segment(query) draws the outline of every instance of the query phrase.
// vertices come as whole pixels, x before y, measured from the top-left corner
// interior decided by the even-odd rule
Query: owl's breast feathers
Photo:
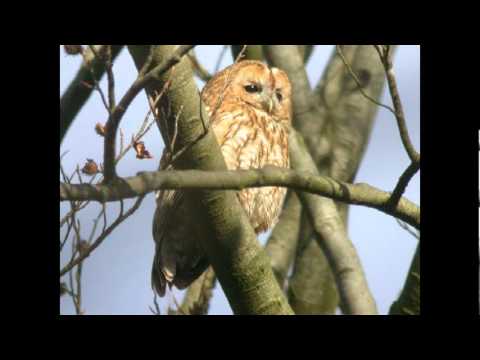
[[[288,130],[284,122],[277,121],[264,111],[246,106],[237,106],[236,110],[227,112],[217,111],[211,123],[226,163],[228,170],[242,169],[261,168],[267,165],[272,165],[280,167],[289,167],[288,147]],[[285,188],[275,187],[246,188],[238,193],[239,199],[257,233],[265,231],[274,225],[279,215],[286,192]]]

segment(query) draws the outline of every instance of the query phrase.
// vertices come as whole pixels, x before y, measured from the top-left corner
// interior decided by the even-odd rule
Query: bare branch
[[[357,85],[359,90],[365,98],[377,105],[386,109],[395,115],[395,110],[390,107],[386,105],[381,103],[369,95],[363,90],[364,86],[360,81],[350,65],[345,58],[345,57],[342,50],[341,45],[336,45],[336,48],[337,52],[345,66]]]
[[[89,55],[90,49],[88,49],[83,52],[87,52],[87,57],[90,59],[88,63],[83,62],[76,75],[60,99],[60,142],[64,139],[66,133],[80,109],[81,109],[92,93],[93,87],[88,87],[83,84],[91,84],[95,81],[99,81],[105,72],[105,67],[103,62],[93,56],[93,54]],[[112,46],[112,63],[120,52],[123,46]],[[92,75],[91,68],[93,71],[93,78]]]
[[[397,223],[405,230],[411,235],[418,240],[420,240],[420,233],[418,232],[413,231],[408,225],[400,220],[397,219]]]
[[[332,200],[303,193],[297,192],[302,203],[308,211],[313,228],[317,235],[318,244],[324,252],[334,275],[342,304],[343,309],[349,314],[376,314],[377,310],[374,299],[370,293],[360,260],[353,245],[349,239],[343,222],[338,213],[334,213],[330,210],[335,206]],[[292,167],[309,171],[315,174],[318,173],[315,164],[298,135],[292,132],[289,138],[289,144]]]
[[[420,154],[415,149],[411,141],[409,136],[403,109],[393,69],[392,55],[390,50],[390,46],[387,46],[383,52],[378,45],[375,48],[379,54],[380,59],[383,65],[384,66],[390,93],[395,111],[393,112],[397,121],[401,139],[404,146],[412,163],[420,163]]]
[[[114,229],[137,210],[141,204],[145,196],[140,196],[131,208],[126,212],[122,215],[117,218],[110,226],[103,231],[100,235],[87,249],[74,259],[73,259],[66,265],[63,268],[60,272],[60,276],[62,276],[71,270],[75,266],[81,263],[85,258],[89,256],[91,252],[97,248],[107,237]]]
[[[307,127],[302,127],[303,135],[307,142],[309,151],[314,159],[320,174],[351,183],[354,179],[366,148],[379,106],[365,99],[359,90],[357,85],[334,48],[334,50],[313,95],[318,107],[313,108],[315,121],[307,121]],[[289,300],[296,313],[315,314],[334,313],[338,300],[333,277],[324,254],[317,243],[322,240],[312,231],[307,214],[302,214],[301,231],[292,274],[289,280]],[[384,69],[378,61],[378,56],[370,46],[358,45],[351,45],[341,48],[352,69],[358,76],[364,91],[372,97],[379,100],[385,82]],[[336,209],[330,208],[332,216],[338,211],[346,227],[349,204],[337,202]]]
[[[285,283],[288,271],[295,255],[295,250],[297,246],[300,224],[301,204],[295,192],[289,190],[284,205],[277,224],[273,229],[271,234],[265,246],[265,250],[270,258],[272,268],[279,283],[281,288],[285,289]]]
[[[112,112],[107,122],[106,127],[107,131],[104,144],[104,180],[107,184],[116,178],[115,160],[116,146],[115,141],[118,128],[122,117],[133,100],[145,86],[158,78],[181,60],[184,55],[194,47],[194,45],[182,45],[161,63],[156,66],[151,70],[142,75],[143,68],[137,78]],[[148,67],[144,65],[144,70]]]
[[[231,45],[233,58],[237,61],[245,59],[262,61],[264,57],[263,50],[263,45]]]
[[[226,171],[178,170],[151,172],[143,172],[133,177],[119,178],[117,183],[110,185],[70,184],[60,183],[60,200],[92,200],[102,202],[116,201],[120,199],[132,198],[162,189],[173,189],[240,190],[251,187],[281,186],[322,196],[346,203],[371,207],[398,218],[417,228],[420,222],[420,211],[418,207],[403,196],[393,210],[388,206],[391,195],[367,184],[351,184],[343,182],[324,176],[317,176],[308,172],[268,166],[261,169]]]
[[[193,49],[187,55],[192,64],[193,69],[195,73],[199,78],[205,82],[208,82],[212,77],[212,76],[208,71],[198,60]]]
[[[228,49],[228,45],[224,45],[218,57],[216,64],[214,68],[214,74],[218,72],[220,68],[221,63],[225,54]]]
[[[394,207],[402,196],[408,184],[411,179],[417,172],[420,168],[420,162],[412,162],[407,168],[401,176],[395,188],[392,193],[388,206]]]
[[[90,84],[100,95],[103,104],[105,108],[109,114],[111,113],[111,109],[107,101],[104,93],[100,86],[98,81],[94,77],[93,70],[91,67],[89,68],[92,73],[93,85]],[[105,64],[105,59],[99,56],[93,45],[88,45],[88,46],[92,53],[95,58],[102,63]],[[84,53],[81,54],[84,56],[84,62],[88,64],[88,60]],[[106,52],[105,51],[105,47],[101,47],[102,53]]]

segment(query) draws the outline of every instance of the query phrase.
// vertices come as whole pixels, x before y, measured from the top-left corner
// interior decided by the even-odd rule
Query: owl
[[[201,95],[206,110],[210,119],[210,128],[216,136],[228,170],[260,168],[268,165],[289,168],[288,143],[288,132],[291,125],[291,85],[286,73],[277,68],[271,68],[259,61],[244,60],[228,67],[214,76],[205,86]],[[186,288],[209,267],[208,259],[201,245],[202,241],[195,236],[198,223],[190,212],[188,191],[176,190],[166,190],[157,193],[157,206],[153,221],[153,236],[156,247],[152,270],[152,287],[162,297],[165,293],[166,284],[173,285],[180,289]],[[267,230],[275,224],[278,218],[286,192],[286,188],[274,187],[262,187],[260,188],[248,188],[237,192],[238,199],[257,234]]]

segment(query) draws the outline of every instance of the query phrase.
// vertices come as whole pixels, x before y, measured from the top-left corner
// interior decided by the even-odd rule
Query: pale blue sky
[[[147,306],[152,305],[153,294],[150,285],[150,275],[154,246],[151,234],[151,223],[154,206],[153,194],[145,198],[140,209],[115,230],[93,254],[85,261],[83,271],[83,307],[87,314],[151,314]],[[399,226],[395,219],[376,210],[358,206],[351,206],[349,232],[364,267],[369,285],[381,314],[385,314],[400,292],[417,243],[415,239]],[[386,110],[380,108],[368,147],[355,181],[368,183],[386,191],[392,190],[401,174],[409,164],[409,159],[402,146],[394,117]],[[94,93],[77,117],[63,141],[60,152],[69,151],[63,160],[64,169],[70,174],[77,164],[83,165],[87,157],[101,162],[104,141],[94,131],[95,123],[106,121],[107,114],[98,94]],[[415,45],[401,45],[396,53],[394,67],[405,112],[409,132],[416,149],[420,152],[420,47]],[[137,160],[132,151],[118,165],[119,176],[130,176],[139,171],[155,170],[163,147],[162,140],[155,125],[143,139],[153,156],[153,160]],[[114,64],[117,100],[123,95],[135,78],[136,70],[127,50],[123,50]],[[133,102],[122,121],[121,126],[128,141],[141,124],[147,111],[146,97],[141,93]],[[318,82],[333,49],[333,45],[317,45],[306,68],[312,87]],[[60,48],[60,92],[63,93],[79,67],[80,58],[68,56]],[[222,45],[196,46],[197,57],[208,70],[213,72]],[[218,282],[211,303],[210,314],[232,314],[231,309]],[[92,204],[78,214],[82,224],[82,233],[86,237],[100,208],[99,204]],[[415,203],[420,204],[420,173],[412,179],[404,195]],[[74,309],[70,298],[65,296],[60,301],[61,314],[73,314]],[[111,202],[108,206],[108,218],[113,221],[119,207]],[[233,63],[229,50],[225,55],[221,64],[221,68]],[[170,300],[168,296],[160,301],[160,309],[164,312]],[[382,103],[391,104],[388,91],[384,92]],[[66,262],[70,254],[65,249],[61,259],[62,265]],[[68,203],[61,203],[61,214],[69,210]],[[181,301],[181,292],[175,291],[176,301]],[[106,93],[105,78],[100,84]],[[264,235],[260,237],[262,245],[268,236]],[[204,85],[198,80],[199,89]],[[133,201],[125,201],[130,205]]]

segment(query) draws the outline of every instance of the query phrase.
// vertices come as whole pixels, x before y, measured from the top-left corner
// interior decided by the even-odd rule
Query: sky
[[[148,307],[153,305],[153,294],[150,284],[150,276],[154,247],[151,231],[151,225],[154,208],[154,195],[149,193],[135,214],[122,223],[84,262],[82,277],[82,307],[86,314],[152,314]],[[418,241],[398,225],[394,218],[374,209],[360,206],[351,206],[348,227],[350,237],[357,250],[366,274],[367,282],[375,300],[380,314],[387,314],[391,303],[398,297],[403,285]],[[364,182],[386,191],[392,191],[399,177],[409,164],[409,159],[402,145],[395,119],[389,111],[380,107],[364,158],[361,163],[355,182]],[[61,161],[67,174],[71,174],[78,164],[81,168],[88,157],[102,163],[103,139],[94,132],[96,122],[106,123],[107,114],[98,92],[94,92],[77,116],[61,145],[60,154],[67,152]],[[394,60],[394,69],[404,110],[409,133],[416,150],[420,152],[420,45],[402,45],[397,48]],[[157,128],[153,126],[143,139],[154,159],[136,160],[134,152],[129,152],[118,164],[117,171],[120,176],[132,176],[141,171],[155,171],[164,146]],[[116,98],[120,99],[134,80],[137,72],[128,51],[123,49],[114,64]],[[120,124],[127,143],[137,131],[148,112],[146,97],[142,92],[133,101]],[[334,45],[317,45],[306,67],[310,83],[314,87],[317,83],[333,50]],[[60,95],[64,92],[80,67],[81,57],[67,56],[60,47]],[[195,48],[198,59],[212,74],[223,45],[200,45]],[[92,203],[79,213],[82,236],[87,237],[101,208],[99,204]],[[218,281],[210,305],[209,314],[233,314]],[[408,184],[404,196],[420,206],[420,171]],[[165,313],[168,306],[174,307],[173,296],[179,304],[184,292],[176,290],[159,301],[161,312]],[[75,314],[71,298],[63,295],[60,300],[60,314]],[[107,217],[111,223],[120,211],[118,203],[108,203]],[[59,259],[62,266],[69,260],[71,245],[68,241]],[[220,70],[233,62],[231,53],[227,50],[220,64]],[[70,209],[68,202],[61,202],[60,207],[61,217]],[[384,89],[382,103],[392,105],[388,91]],[[106,94],[107,86],[105,77],[99,84]],[[258,238],[263,245],[268,237],[268,232]],[[126,208],[132,204],[133,200],[125,200]],[[60,232],[60,239],[64,236],[66,225]],[[200,90],[204,83],[197,79]],[[61,279],[68,283],[68,274]]]

